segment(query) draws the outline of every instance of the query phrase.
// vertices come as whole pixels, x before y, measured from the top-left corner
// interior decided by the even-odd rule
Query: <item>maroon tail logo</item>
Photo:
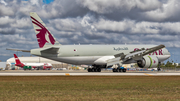
[[[40,32],[36,35],[39,46],[41,48],[45,45],[46,41],[47,43],[51,43],[53,46],[55,44],[55,40],[51,34],[41,23],[31,16],[31,17],[34,21],[31,22],[33,23],[41,28],[42,29],[36,29],[36,31]]]

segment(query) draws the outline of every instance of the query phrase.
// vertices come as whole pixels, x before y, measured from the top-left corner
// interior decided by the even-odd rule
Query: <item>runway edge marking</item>
[[[153,75],[145,73],[144,74],[148,76],[153,76]]]
[[[66,76],[70,76],[70,74],[69,73],[65,73]]]

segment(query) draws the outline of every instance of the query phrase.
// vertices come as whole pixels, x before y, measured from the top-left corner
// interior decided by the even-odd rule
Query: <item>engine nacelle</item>
[[[144,56],[142,60],[138,60],[137,63],[137,65],[141,68],[153,68],[157,67],[159,62],[157,57],[155,56]]]

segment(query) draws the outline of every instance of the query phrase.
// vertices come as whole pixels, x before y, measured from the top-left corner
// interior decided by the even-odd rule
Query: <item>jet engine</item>
[[[138,60],[137,63],[137,65],[141,68],[153,68],[157,67],[159,62],[157,57],[155,56],[144,56],[142,60]]]

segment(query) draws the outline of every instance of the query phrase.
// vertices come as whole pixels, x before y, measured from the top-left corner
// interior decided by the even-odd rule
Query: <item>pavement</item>
[[[9,71],[9,70],[7,71],[0,71],[0,76],[180,76],[180,72],[161,72],[153,71],[155,72],[149,71],[129,71],[125,73],[121,72],[115,72],[115,73],[111,71],[94,72],[80,71],[69,71],[71,70],[60,71],[44,70],[34,71],[36,70],[23,71],[25,70],[13,70]]]

